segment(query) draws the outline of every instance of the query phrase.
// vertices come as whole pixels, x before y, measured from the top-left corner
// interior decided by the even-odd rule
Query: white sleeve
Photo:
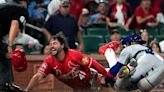
[[[5,3],[6,3],[6,0],[0,0],[0,4]]]
[[[161,50],[162,54],[164,51],[164,40],[163,40],[160,42],[159,43]]]
[[[164,15],[162,13],[158,13],[156,18],[157,20],[157,22],[164,23]]]
[[[131,57],[130,56],[130,49],[128,48],[124,48],[120,54],[118,61],[119,62],[122,64],[127,65]]]
[[[52,0],[48,5],[48,14],[51,15],[55,13],[59,8],[60,4],[60,0]]]

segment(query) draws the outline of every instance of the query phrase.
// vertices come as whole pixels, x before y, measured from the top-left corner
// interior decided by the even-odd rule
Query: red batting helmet
[[[15,70],[19,72],[22,72],[26,70],[27,68],[27,61],[25,55],[25,53],[23,49],[15,49],[13,52],[12,59],[12,63],[14,67]]]

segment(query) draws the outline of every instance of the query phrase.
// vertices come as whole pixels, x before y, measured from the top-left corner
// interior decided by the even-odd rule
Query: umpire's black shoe
[[[5,88],[6,92],[23,92],[23,91],[20,87],[15,85],[16,84],[6,83],[5,84]]]

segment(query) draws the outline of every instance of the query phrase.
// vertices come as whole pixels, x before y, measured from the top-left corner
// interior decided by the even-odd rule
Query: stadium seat
[[[88,28],[87,30],[87,34],[90,35],[99,35],[104,36],[109,34],[109,33],[108,29],[98,28]]]
[[[28,45],[23,45],[25,53],[27,54],[31,54],[32,50],[33,52],[32,48],[29,48]]]
[[[164,35],[164,24],[160,23],[158,28],[159,32],[159,35]]]
[[[82,35],[87,35],[86,30],[84,30],[80,33],[82,33]]]
[[[94,23],[93,26],[97,28],[106,28],[107,27],[107,23],[106,22],[103,22],[99,23]]]
[[[154,36],[150,35],[149,34],[149,39],[150,41],[154,40]]]
[[[150,35],[154,36],[158,35],[158,29],[156,28],[148,28],[147,31],[149,34]]]
[[[164,40],[164,35],[158,35],[155,37],[159,43],[161,41]]]
[[[134,33],[133,30],[131,30],[127,31],[123,29],[119,29],[120,34],[124,36],[131,35],[129,34]]]
[[[107,43],[111,41],[110,36],[111,35],[105,35],[104,38],[105,39],[105,43]]]
[[[104,41],[103,36],[91,35],[83,35],[84,45],[84,53],[88,54],[91,53],[98,53],[98,50],[100,43],[104,43]]]

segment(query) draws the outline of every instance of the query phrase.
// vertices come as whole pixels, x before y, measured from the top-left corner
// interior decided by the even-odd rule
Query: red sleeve
[[[103,75],[106,76],[107,74],[107,72],[104,67],[95,60],[92,58],[86,55],[79,52],[78,55],[75,56],[79,59],[75,61],[79,62],[77,63],[79,64],[87,68],[93,67],[91,68],[93,68]]]
[[[93,68],[98,71],[98,72],[104,76],[107,76],[108,75],[107,72],[104,67],[95,60],[93,60],[91,66]]]
[[[76,55],[76,62],[82,66],[87,67],[85,68],[90,68],[91,64],[92,64],[93,58],[90,58],[90,57],[79,52],[80,53],[76,53],[75,57]]]
[[[45,58],[41,66],[39,67],[38,72],[44,75],[45,78],[50,72],[49,59],[50,58],[46,58],[46,60]]]
[[[141,16],[142,18],[142,9],[140,5],[139,7],[137,7],[134,13],[134,16]]]

